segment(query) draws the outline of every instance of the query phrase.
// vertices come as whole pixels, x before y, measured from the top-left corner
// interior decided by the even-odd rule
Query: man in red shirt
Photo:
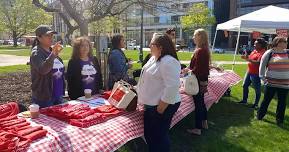
[[[248,62],[248,70],[244,78],[243,87],[243,99],[239,103],[243,104],[247,104],[248,95],[249,91],[249,87],[251,83],[253,84],[255,91],[255,95],[256,95],[254,104],[253,104],[252,108],[257,109],[258,109],[258,105],[261,95],[261,81],[259,77],[259,66],[262,56],[265,52],[266,51],[267,43],[263,38],[260,38],[256,40],[254,44],[255,50],[249,55],[246,54],[240,57]]]

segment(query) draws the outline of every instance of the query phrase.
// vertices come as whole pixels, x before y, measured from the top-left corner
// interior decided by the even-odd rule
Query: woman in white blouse
[[[176,54],[175,47],[172,41],[168,35],[164,34],[157,34],[155,33],[151,41],[150,46],[152,56],[148,62],[144,65],[137,88],[138,92],[138,102],[145,105],[144,120],[144,132],[145,138],[149,148],[149,152],[170,152],[169,130],[172,118],[174,114],[177,110],[180,105],[181,98],[179,93],[180,79],[181,67]]]

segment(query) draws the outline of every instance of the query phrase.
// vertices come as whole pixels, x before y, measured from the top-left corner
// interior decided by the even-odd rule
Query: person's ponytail
[[[35,38],[32,44],[32,50],[35,46],[39,45],[40,41],[39,42],[38,38]]]

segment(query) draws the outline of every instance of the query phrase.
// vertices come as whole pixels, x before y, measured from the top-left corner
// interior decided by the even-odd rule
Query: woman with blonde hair
[[[191,60],[189,67],[183,70],[184,74],[190,70],[195,74],[198,80],[199,87],[200,89],[198,94],[193,96],[194,101],[195,105],[195,127],[196,128],[187,130],[190,133],[198,135],[201,135],[201,129],[208,129],[207,116],[207,111],[206,106],[204,102],[204,95],[207,91],[208,80],[209,72],[210,56],[209,47],[208,36],[207,32],[203,29],[198,29],[194,32],[193,39],[196,46],[194,53],[195,52]]]
[[[92,91],[92,95],[99,93],[100,90],[103,89],[103,84],[100,66],[96,57],[93,56],[91,43],[89,39],[86,37],[79,37],[74,40],[73,45],[73,51],[71,59],[69,61],[67,71],[68,93],[70,99],[74,100],[78,98],[79,97],[84,96],[84,91],[85,89],[89,89]]]

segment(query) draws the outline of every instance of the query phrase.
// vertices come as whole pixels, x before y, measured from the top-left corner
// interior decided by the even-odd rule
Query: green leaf
[[[203,28],[213,24],[215,24],[215,18],[212,14],[212,11],[203,3],[198,3],[196,4],[195,4],[188,10],[187,15],[181,17],[181,23],[183,27],[186,31],[191,31],[197,28]]]

